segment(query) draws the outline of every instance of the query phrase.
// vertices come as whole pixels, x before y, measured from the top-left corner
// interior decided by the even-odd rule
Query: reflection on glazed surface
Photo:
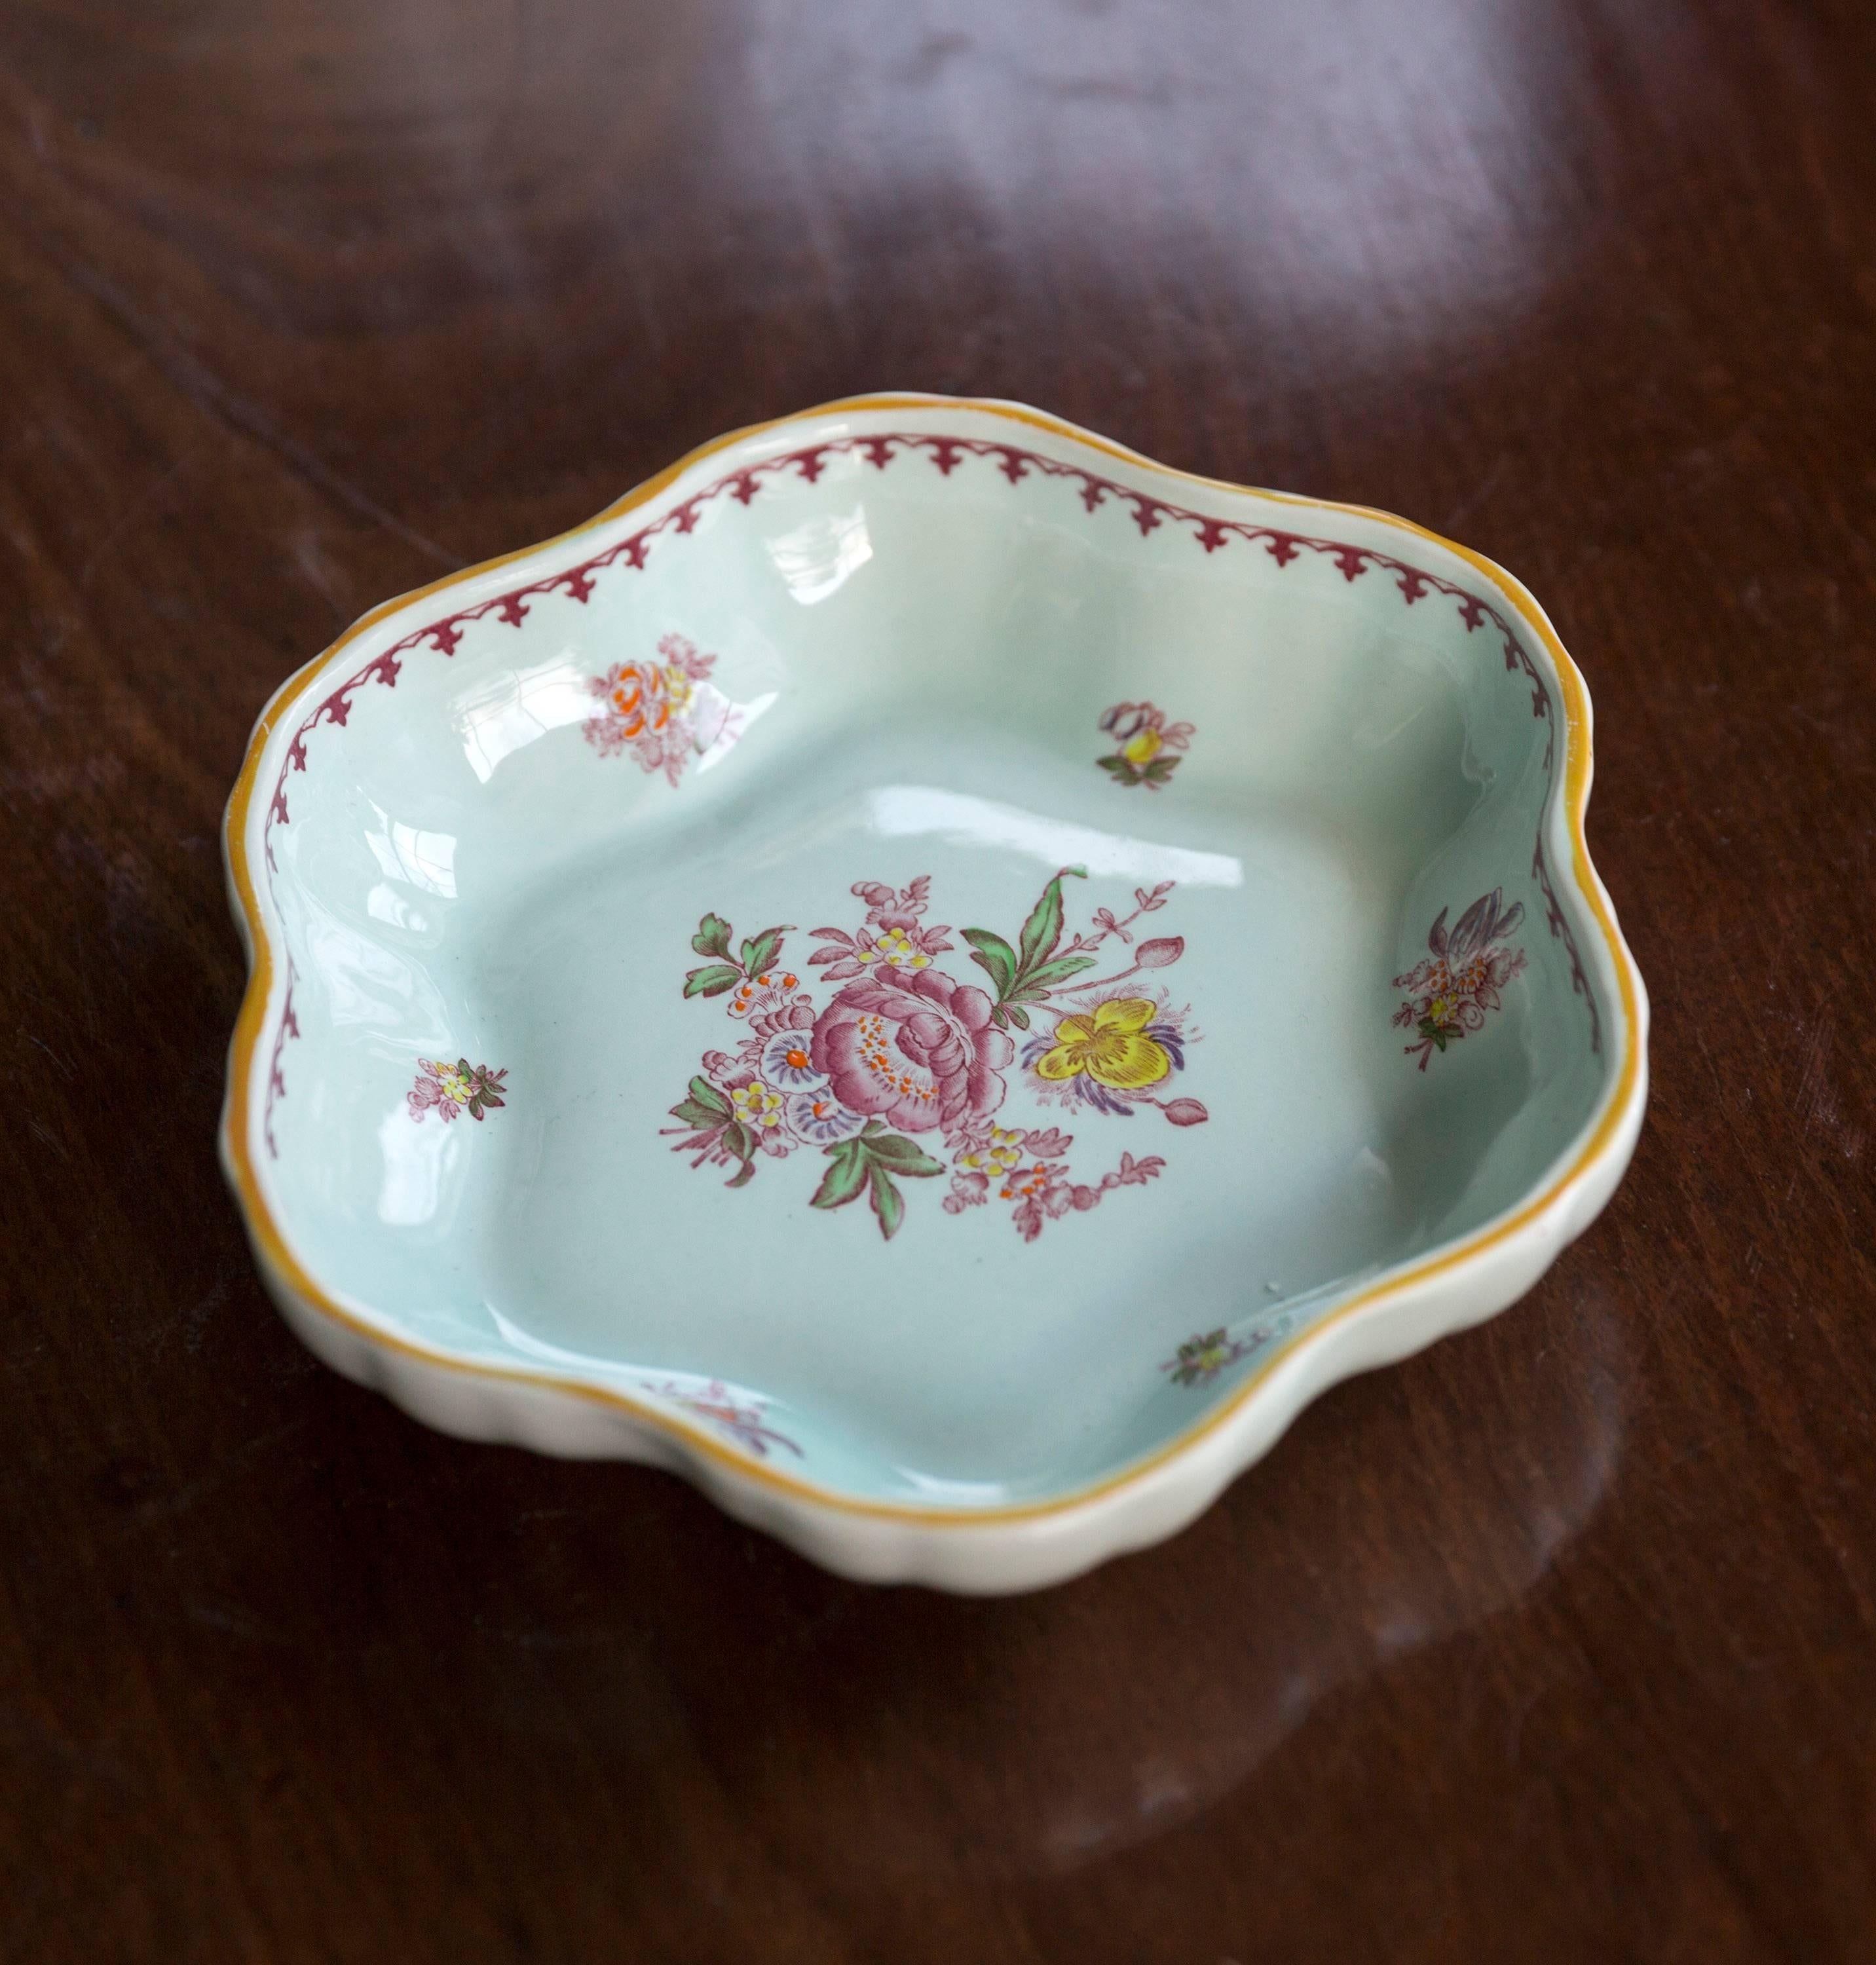
[[[1238,887],[1244,883],[1241,863],[1237,856],[1187,849],[1063,820],[1002,802],[925,785],[896,784],[874,792],[867,801],[870,828],[882,840],[935,837],[954,844],[1008,851],[1027,855],[1046,868],[1080,864],[1093,877],[1108,876],[1145,882],[1166,880],[1210,886]]]
[[[631,754],[647,773],[661,772],[676,786],[688,764],[705,771],[722,761],[777,699],[776,691],[763,691],[740,702],[731,699],[711,679],[716,660],[679,635],[669,633],[642,659],[618,660],[595,674],[571,653],[523,668],[503,669],[460,698],[452,716],[465,759],[481,783],[488,783],[505,759],[559,729],[578,726],[600,755]]]
[[[793,600],[808,606],[834,595],[874,555],[863,505],[856,505],[850,513],[832,513],[809,519],[798,526],[767,539],[767,551]]]
[[[378,1204],[378,1217],[389,1227],[404,1228],[423,1227],[439,1215],[449,1161],[462,1150],[442,1127],[413,1127],[406,1111],[401,1109],[385,1118],[377,1134],[384,1161],[383,1181]]]
[[[570,651],[524,667],[497,670],[488,680],[465,694],[458,705],[454,719],[467,761],[480,780],[486,783],[505,757],[558,728],[582,723],[593,713],[594,705],[585,675]]]

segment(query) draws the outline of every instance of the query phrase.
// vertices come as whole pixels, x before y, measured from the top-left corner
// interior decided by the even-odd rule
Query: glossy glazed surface
[[[0,1951],[14,1961],[718,1959],[1090,1965],[1146,1959],[1863,1960],[1872,1915],[1872,1349],[1869,860],[1854,818],[1871,806],[1867,501],[1869,17],[1849,6],[648,7],[444,9],[375,5],[2,9],[1,613],[5,1327],[0,1523]],[[1599,717],[1591,841],[1656,999],[1654,1098],[1633,1169],[1605,1214],[1512,1313],[1325,1396],[1186,1533],[1053,1592],[985,1602],[845,1584],[658,1472],[466,1445],[317,1365],[268,1303],[211,1147],[243,979],[214,834],[256,707],[304,657],[382,597],[568,524],[712,433],[886,378],[1031,398],[1177,464],[1416,513],[1527,579],[1588,668]]]
[[[1170,1447],[1379,1281],[1474,1240],[1570,1174],[1618,1101],[1628,1139],[1640,1100],[1636,986],[1578,873],[1565,783],[1587,735],[1549,651],[1491,577],[1432,539],[1376,516],[1172,481],[1031,413],[910,398],[830,409],[715,449],[612,520],[372,618],[271,706],[229,815],[242,918],[271,948],[235,1047],[230,1170],[336,1311],[446,1360],[572,1380],[699,1423],[748,1455],[854,1499],[973,1510],[1070,1495]]]

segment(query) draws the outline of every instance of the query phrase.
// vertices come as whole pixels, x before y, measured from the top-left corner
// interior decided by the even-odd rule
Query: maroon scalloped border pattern
[[[1073,481],[1089,514],[1109,506],[1125,512],[1144,538],[1164,526],[1182,532],[1209,555],[1234,542],[1262,548],[1280,570],[1310,555],[1330,560],[1350,584],[1373,571],[1388,577],[1408,606],[1431,596],[1453,600],[1469,633],[1488,625],[1498,635],[1506,671],[1522,673],[1530,686],[1533,714],[1549,723],[1545,767],[1554,763],[1556,722],[1549,690],[1529,652],[1501,609],[1453,581],[1382,551],[1299,532],[1207,514],[1120,483],[1080,465],[997,440],[909,432],[833,439],[754,462],[719,478],[623,539],[568,568],[533,580],[413,630],[337,685],[303,717],[283,758],[266,814],[263,837],[269,873],[275,873],[274,828],[291,823],[287,780],[307,768],[308,739],[321,725],[346,725],[359,693],[372,683],[394,689],[404,658],[426,646],[446,658],[453,655],[469,625],[489,616],[519,628],[536,598],[558,594],[584,603],[600,573],[616,566],[642,571],[655,542],[693,533],[705,509],[728,497],[747,507],[766,481],[793,477],[813,484],[833,458],[851,455],[882,472],[899,458],[922,455],[945,478],[969,458],[989,460],[1012,486],[1050,479]],[[1551,884],[1540,838],[1533,870],[1546,900],[1551,934],[1565,944],[1575,990],[1585,997],[1591,1018],[1592,1049],[1601,1050],[1601,1019],[1573,934]],[[292,974],[268,1079],[265,1131],[269,1154],[278,1157],[271,1128],[273,1105],[285,1092],[279,1061],[285,1037],[300,1034],[291,1013]]]
[[[1583,996],[1590,1021],[1592,1052],[1599,1054],[1601,1049],[1601,1017],[1585,970],[1574,934],[1562,909],[1550,878],[1540,831],[1536,842],[1532,870],[1546,904],[1547,922],[1553,937],[1562,940],[1569,962],[1573,992]]]
[[[271,1051],[264,1111],[263,1134],[269,1157],[278,1159],[278,1150],[273,1130],[273,1114],[276,1101],[285,1095],[285,1085],[281,1064],[285,1044],[289,1035],[297,1039],[301,1033],[293,1005],[293,992],[298,973],[289,955],[287,963],[287,981],[281,1022]]]

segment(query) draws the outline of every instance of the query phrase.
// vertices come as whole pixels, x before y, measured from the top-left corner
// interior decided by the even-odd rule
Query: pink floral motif
[[[780,1446],[800,1458],[803,1451],[795,1442],[764,1424],[769,1401],[751,1394],[740,1397],[719,1380],[712,1379],[699,1388],[687,1390],[674,1381],[648,1382],[644,1389],[712,1423],[759,1458],[767,1458],[771,1446]]]
[[[419,1060],[420,1069],[412,1089],[406,1095],[407,1111],[413,1121],[421,1123],[427,1112],[435,1111],[443,1123],[452,1122],[465,1111],[475,1121],[481,1121],[488,1110],[500,1108],[505,1102],[500,1094],[507,1074],[506,1068],[495,1071],[482,1064],[471,1067],[465,1058],[452,1065],[441,1060]]]
[[[987,1176],[979,1172],[954,1173],[950,1191],[941,1202],[944,1211],[954,1215],[963,1213],[967,1208],[985,1204],[988,1200],[989,1182]]]
[[[1096,760],[1101,768],[1109,772],[1117,783],[1128,787],[1144,784],[1155,791],[1165,787],[1182,760],[1176,754],[1188,750],[1195,726],[1189,722],[1168,722],[1166,713],[1149,701],[1138,703],[1124,703],[1111,706],[1100,717],[1098,727],[1112,735],[1118,747],[1115,754]]]
[[[1076,934],[1065,947],[1063,954],[1079,954],[1092,950],[1110,936],[1118,937],[1124,945],[1134,944],[1133,925],[1144,915],[1158,911],[1166,905],[1175,883],[1170,880],[1159,883],[1151,889],[1136,889],[1134,911],[1123,919],[1116,918],[1110,909],[1104,906],[1096,910],[1092,918],[1096,931],[1091,935]],[[1160,956],[1145,966],[1165,966],[1172,957]],[[1183,941],[1176,944],[1183,950]]]
[[[658,661],[618,663],[587,683],[589,690],[603,706],[581,726],[588,741],[604,757],[629,748],[647,774],[661,771],[675,788],[691,755],[708,748],[725,734],[729,708],[707,682],[717,658],[702,652],[683,636],[668,633],[658,644]]]
[[[1434,922],[1427,940],[1431,957],[1394,979],[1395,987],[1411,992],[1392,1017],[1395,1027],[1415,1031],[1417,1040],[1403,1047],[1407,1055],[1417,1056],[1420,1070],[1426,1070],[1431,1055],[1482,1028],[1488,1013],[1501,1007],[1501,990],[1527,966],[1524,953],[1506,944],[1524,918],[1521,902],[1504,908],[1501,889],[1496,889],[1469,906],[1449,931],[1444,908]]]
[[[1162,1172],[1166,1162],[1156,1155],[1136,1161],[1131,1153],[1122,1153],[1119,1169],[1105,1175],[1099,1184],[1092,1186],[1070,1182],[1067,1165],[1040,1163],[1013,1175],[999,1197],[1016,1201],[1012,1220],[1025,1243],[1036,1240],[1047,1220],[1059,1218],[1071,1210],[1084,1212],[1094,1208],[1107,1193],[1125,1185],[1144,1185]]]
[[[1160,1096],[1196,1034],[1163,995],[1143,998],[1130,979],[1177,962],[1186,945],[1179,936],[1134,941],[1131,924],[1166,905],[1172,883],[1135,892],[1134,911],[1121,921],[1103,907],[1092,929],[1064,940],[1063,883],[1086,872],[1065,867],[1049,881],[1013,943],[985,928],[961,931],[983,979],[965,982],[938,964],[954,947],[948,928],[925,925],[930,876],[922,875],[903,888],[862,881],[851,889],[867,910],[858,931],[821,927],[810,965],[838,987],[823,1006],[781,961],[786,925],[736,942],[728,921],[706,913],[691,941],[703,963],[686,974],[684,996],[716,999],[747,1031],[732,1049],[706,1050],[666,1134],[694,1164],[733,1169],[729,1187],[746,1185],[761,1160],[815,1149],[825,1163],[810,1205],[832,1211],[866,1197],[887,1239],[903,1222],[903,1181],[950,1176],[942,1211],[956,1217],[995,1198],[1010,1204],[1018,1235],[1032,1242],[1048,1220],[1091,1209],[1118,1187],[1144,1185],[1164,1169],[1160,1156],[1123,1154],[1119,1167],[1092,1185],[1073,1179],[1067,1159],[1073,1140],[1057,1127],[998,1124],[1017,1049],[1012,1031],[1028,1034],[1026,1079],[1044,1099],[1120,1117],[1151,1105],[1179,1127],[1202,1123],[1207,1114],[1199,1100]],[[1112,974],[1083,980],[1111,937],[1130,953]],[[926,1150],[941,1143],[950,1164]]]
[[[941,1127],[948,1134],[986,1116],[1002,1105],[1006,1086],[999,1071],[1015,1055],[1012,1040],[991,1022],[994,1005],[986,992],[932,969],[908,975],[888,967],[878,978],[864,977],[842,988],[815,1024],[812,1049],[813,1065],[828,1078],[835,1097],[851,1111],[880,1118],[903,1131],[916,1133]]]
[[[925,970],[937,956],[952,948],[948,925],[921,925],[927,906],[930,876],[919,876],[903,890],[877,882],[856,883],[850,891],[869,903],[864,925],[854,934],[830,926],[813,931],[811,937],[827,944],[809,957],[809,966],[823,967],[827,981],[861,976],[869,969]]]

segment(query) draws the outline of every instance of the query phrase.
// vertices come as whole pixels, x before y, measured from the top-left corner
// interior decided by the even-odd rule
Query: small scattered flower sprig
[[[1174,1357],[1161,1365],[1173,1384],[1188,1389],[1208,1385],[1229,1366],[1269,1342],[1269,1333],[1259,1331],[1243,1339],[1232,1338],[1223,1327],[1195,1336],[1178,1345]]]
[[[771,1446],[784,1447],[800,1458],[803,1450],[796,1442],[765,1423],[769,1401],[757,1394],[738,1394],[720,1380],[713,1379],[690,1389],[674,1381],[645,1381],[642,1389],[713,1423],[759,1458],[767,1458]]]
[[[758,1143],[754,1133],[727,1095],[700,1074],[690,1079],[687,1096],[669,1110],[681,1123],[677,1129],[662,1129],[663,1137],[677,1132],[690,1135],[679,1139],[673,1151],[694,1153],[693,1169],[709,1163],[722,1166],[735,1163],[738,1170],[726,1184],[731,1188],[741,1188],[754,1177]]]
[[[1112,735],[1119,747],[1115,753],[1096,761],[1121,786],[1131,787],[1144,785],[1157,792],[1169,783],[1181,760],[1176,754],[1187,750],[1195,728],[1190,722],[1169,722],[1166,713],[1149,701],[1138,703],[1124,703],[1110,707],[1099,718],[1099,728]]]
[[[494,1069],[484,1065],[471,1066],[465,1057],[452,1066],[444,1060],[418,1060],[420,1069],[412,1089],[406,1095],[408,1113],[413,1121],[421,1124],[426,1113],[434,1111],[442,1122],[450,1123],[465,1111],[473,1120],[481,1121],[488,1111],[502,1108],[505,1102],[501,1093],[507,1069]]]
[[[647,775],[661,773],[674,790],[679,785],[690,758],[740,734],[742,716],[708,680],[718,658],[700,651],[682,635],[667,634],[658,644],[658,659],[616,663],[586,685],[600,706],[582,725],[587,740],[603,757],[629,751]]]
[[[1394,979],[1395,986],[1410,992],[1392,1017],[1394,1026],[1414,1031],[1416,1040],[1402,1047],[1405,1054],[1417,1057],[1419,1070],[1426,1071],[1431,1056],[1483,1028],[1488,1014],[1502,1007],[1501,990],[1526,969],[1526,955],[1508,941],[1524,919],[1521,902],[1504,907],[1501,888],[1474,901],[1449,931],[1446,909],[1442,909],[1429,931],[1429,957]]]
[[[1025,1243],[1035,1240],[1048,1220],[1093,1209],[1105,1195],[1122,1186],[1144,1185],[1161,1174],[1166,1163],[1160,1156],[1135,1156],[1124,1151],[1118,1168],[1092,1185],[1073,1181],[1066,1157],[1073,1144],[1073,1137],[1052,1126],[1044,1130],[992,1127],[955,1156],[950,1191],[942,1201],[944,1211],[954,1215],[988,1202],[996,1182],[996,1198],[1014,1204],[1012,1221]]]

